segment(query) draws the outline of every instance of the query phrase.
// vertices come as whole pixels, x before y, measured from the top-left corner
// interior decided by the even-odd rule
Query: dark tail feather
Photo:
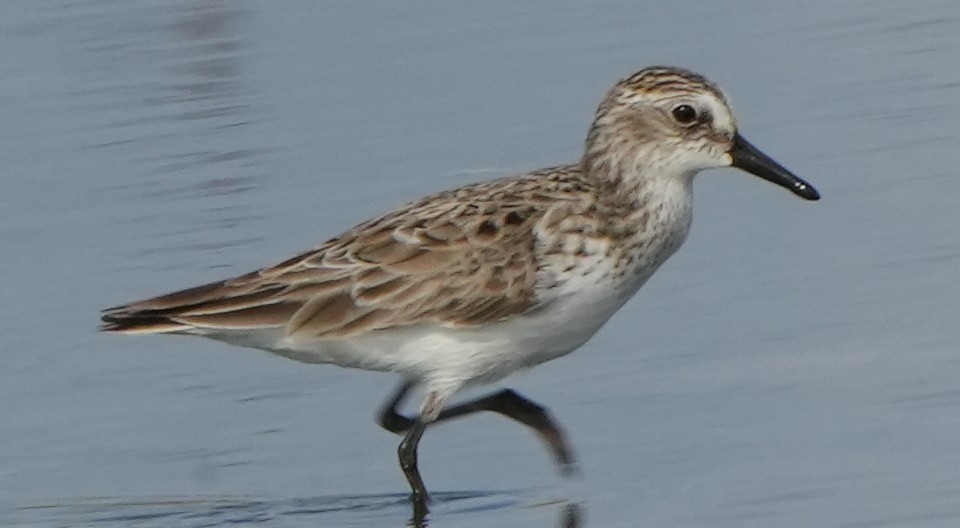
[[[105,311],[102,315],[99,330],[107,332],[130,333],[156,333],[175,332],[189,327],[173,320],[166,316],[154,313],[148,310],[139,312],[135,311],[131,312],[120,311],[112,312]]]
[[[171,317],[178,312],[204,302],[222,289],[225,281],[219,281],[132,303],[111,307],[102,311],[99,330],[108,332],[131,333],[156,333],[173,332],[189,328],[189,326],[176,321]]]
[[[106,309],[102,312],[100,330],[109,332],[132,333],[167,333],[203,329],[241,329],[283,326],[301,306],[299,302],[284,302],[275,297],[284,290],[284,285],[273,285],[251,288],[242,283],[222,281]]]

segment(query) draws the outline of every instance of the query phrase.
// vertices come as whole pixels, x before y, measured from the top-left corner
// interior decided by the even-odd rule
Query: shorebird
[[[579,161],[430,195],[361,224],[307,252],[252,273],[108,309],[103,312],[101,330],[134,334],[158,333],[196,335],[263,350],[303,362],[399,373],[403,380],[379,413],[379,423],[389,431],[404,435],[398,449],[400,465],[411,488],[415,516],[426,514],[428,494],[417,465],[417,445],[428,425],[484,410],[502,414],[532,428],[543,439],[564,472],[574,470],[574,457],[563,432],[545,408],[508,389],[460,405],[444,406],[449,397],[464,387],[496,381],[509,374],[567,354],[585,344],[684,242],[691,225],[693,176],[705,169],[733,166],[788,189],[806,200],[818,200],[818,191],[747,142],[737,131],[733,114],[720,87],[697,73],[674,67],[650,67],[620,80],[601,100]],[[413,387],[425,389],[419,415],[406,417],[397,410]]]

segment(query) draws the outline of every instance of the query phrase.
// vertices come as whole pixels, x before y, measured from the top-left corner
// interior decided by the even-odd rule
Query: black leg
[[[378,416],[378,423],[384,428],[391,432],[398,434],[406,432],[413,426],[414,420],[399,414],[397,408],[409,392],[414,386],[413,382],[404,381],[399,387],[391,398],[383,406]]]
[[[401,467],[412,491],[411,501],[413,506],[413,514],[412,525],[421,526],[428,511],[428,494],[419,471],[417,461],[417,446],[427,425],[417,418],[406,434],[398,447],[398,454]]]
[[[533,429],[547,445],[565,475],[576,474],[575,458],[563,431],[545,408],[509,389],[505,389],[496,393],[454,406],[443,410],[436,419],[437,422],[464,416],[482,411],[488,411],[501,414]],[[409,382],[404,382],[393,396],[383,408],[379,416],[379,423],[388,430],[395,433],[410,431],[416,421],[398,413],[397,408],[414,385]]]
[[[501,414],[533,429],[547,445],[565,475],[576,474],[575,459],[563,431],[553,419],[547,409],[510,389],[505,389],[498,392],[476,400],[451,407],[441,412],[437,421],[465,416],[476,412],[485,411],[495,412]]]

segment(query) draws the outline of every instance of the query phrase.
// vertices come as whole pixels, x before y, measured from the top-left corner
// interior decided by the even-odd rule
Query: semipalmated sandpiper
[[[739,134],[725,96],[715,84],[693,72],[671,67],[649,67],[620,81],[603,97],[588,133],[583,155],[577,162],[437,193],[362,224],[303,254],[245,275],[104,310],[101,330],[133,334],[160,333],[197,335],[264,350],[300,361],[399,373],[404,380],[378,416],[382,427],[404,436],[399,448],[400,465],[411,486],[415,516],[424,517],[428,495],[417,468],[417,445],[428,424],[480,411],[497,412],[527,425],[541,436],[564,471],[573,470],[574,458],[563,433],[545,409],[508,389],[461,405],[444,406],[449,397],[465,386],[496,381],[515,371],[565,355],[583,345],[619,309],[682,244],[690,228],[693,176],[704,169],[734,166],[786,188],[808,201],[820,198],[814,188],[756,149]],[[426,391],[418,417],[401,416],[397,408],[416,385]]]

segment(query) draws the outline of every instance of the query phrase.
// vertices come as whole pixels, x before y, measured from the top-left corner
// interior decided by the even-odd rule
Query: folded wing
[[[285,333],[340,338],[366,332],[424,323],[452,326],[473,326],[501,320],[530,309],[535,304],[534,291],[538,269],[534,257],[534,225],[542,211],[533,203],[495,201],[467,203],[458,199],[438,200],[436,196],[362,225],[306,253],[254,273],[104,310],[102,330],[132,333],[219,333],[281,327]]]

